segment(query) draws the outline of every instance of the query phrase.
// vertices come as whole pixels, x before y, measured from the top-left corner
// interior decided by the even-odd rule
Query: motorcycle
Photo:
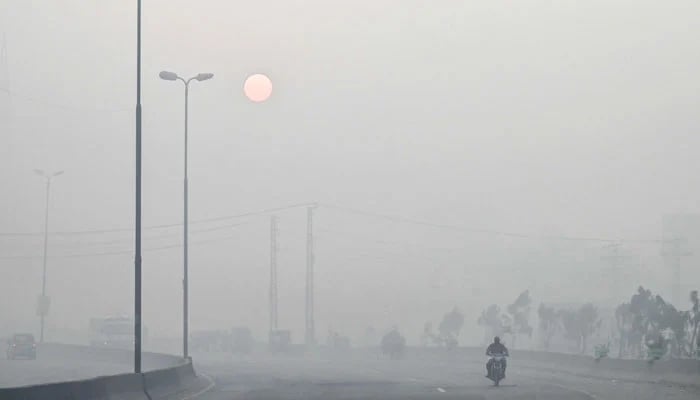
[[[494,382],[494,386],[499,386],[500,381],[505,378],[504,371],[505,355],[499,354],[495,354],[491,356],[491,364],[489,370],[489,374],[488,378]]]

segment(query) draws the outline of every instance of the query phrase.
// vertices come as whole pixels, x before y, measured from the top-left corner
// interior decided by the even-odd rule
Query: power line
[[[475,228],[471,228],[462,226],[430,222],[417,220],[400,216],[384,214],[324,203],[318,204],[327,209],[332,209],[358,215],[400,223],[431,227],[439,229],[455,231],[464,233],[481,234],[528,239],[553,239],[571,241],[602,242],[607,243],[620,241],[616,239],[598,237],[583,237],[571,236],[549,235],[541,235]],[[624,240],[627,242],[640,242],[659,243],[663,240],[655,239],[637,239],[635,240]]]
[[[133,249],[125,250],[106,252],[82,253],[61,255],[53,256],[56,258],[75,258],[92,257],[105,256],[129,254],[133,254]],[[236,236],[225,236],[227,237],[190,242],[196,245],[213,243],[228,240],[233,238]],[[146,252],[177,248],[181,248],[183,244],[177,244],[173,245],[167,245],[142,249]],[[29,259],[33,259],[42,258],[39,256],[2,256],[0,260]]]
[[[272,214],[276,212],[299,208],[305,208],[311,206],[320,206],[324,208],[394,222],[427,227],[464,233],[479,234],[527,239],[555,239],[559,240],[613,243],[621,241],[621,239],[616,239],[600,237],[587,237],[552,235],[542,235],[476,228],[417,220],[401,216],[384,214],[347,207],[325,203],[306,202],[248,212],[240,214],[208,218],[190,221],[190,224],[200,224],[233,219]],[[125,232],[132,232],[134,228],[120,228],[48,232],[49,234],[61,236],[84,235]],[[0,237],[14,237],[41,236],[44,232],[0,232]],[[144,230],[164,229],[182,226],[182,223],[170,223],[143,227]],[[652,243],[663,243],[662,239],[624,239],[623,242]]]
[[[61,243],[64,244],[82,246],[105,245],[131,243],[132,239],[115,239],[113,240],[82,242],[75,242]],[[246,223],[239,223],[235,224],[229,224],[210,228],[191,230],[190,233],[199,233],[210,232],[233,228],[248,224]],[[176,237],[180,237],[182,233],[169,233],[167,234],[163,234],[147,237],[143,238],[150,241]]]
[[[190,221],[190,224],[199,224],[254,216],[265,215],[281,211],[298,208],[307,207],[311,205],[315,205],[315,203],[299,203],[295,204],[271,208],[234,215],[215,217]],[[50,235],[68,236],[75,235],[84,235],[110,233],[125,232],[133,232],[133,227],[125,228],[98,229],[92,230],[58,231],[49,232]],[[0,237],[4,237],[39,236],[44,234],[44,232],[6,232],[0,233]],[[142,229],[146,230],[162,229],[182,226],[182,223],[171,223],[165,224],[147,226]]]
[[[361,234],[333,229],[322,228],[316,228],[316,231],[328,233],[365,241],[382,245],[397,246],[412,250],[418,248],[424,250],[446,252],[456,252],[465,250],[464,246],[460,248],[456,247],[432,247],[421,244],[411,242],[391,240],[375,239]],[[327,236],[318,236],[323,237]]]
[[[249,212],[241,214],[235,215],[216,217],[206,219],[202,219],[192,222],[195,223],[202,223],[218,221],[230,219],[242,218],[251,216],[266,215],[281,211],[292,209],[300,208],[315,207],[318,203],[300,203],[283,206],[272,208],[264,209],[257,211]]]

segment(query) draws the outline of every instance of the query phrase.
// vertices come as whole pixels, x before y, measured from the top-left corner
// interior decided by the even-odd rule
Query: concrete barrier
[[[191,387],[195,384],[196,376],[194,369],[191,362],[174,367],[147,372],[143,374],[145,391],[151,400],[164,399]]]
[[[59,359],[69,362],[74,361],[84,361],[107,362],[113,364],[118,364],[128,366],[130,370],[133,365],[133,352],[128,350],[75,345],[55,343],[45,343],[39,345],[37,351],[40,356]],[[161,353],[142,352],[142,361],[145,369],[151,369],[164,368],[181,364],[182,360],[180,357]]]
[[[106,377],[100,377],[87,380],[56,383],[5,389],[0,389],[0,398],[4,400],[40,400],[44,399],[61,400],[149,400],[144,388],[143,381],[141,374],[124,374]]]
[[[72,392],[72,382],[66,382],[64,383],[57,383],[24,387],[8,388],[4,388],[0,389],[0,397],[4,400],[40,400],[44,399],[61,400],[71,400],[75,399]]]
[[[152,353],[144,353],[144,361],[148,358],[155,364],[168,366],[137,374],[131,373],[98,377],[90,379],[8,388],[0,388],[0,400],[42,400],[46,399],[57,400],[158,400],[186,390],[197,382],[196,373],[190,360],[184,360],[179,357],[169,355]],[[65,357],[71,362],[71,355],[76,355],[75,351],[79,352],[80,356],[73,359],[108,360],[113,360],[120,363],[131,362],[134,356],[123,350],[103,349],[78,346],[52,344],[44,347],[44,351],[53,352],[53,356]]]
[[[115,400],[145,400],[149,399],[144,390],[143,379],[139,374],[124,374],[120,375],[95,378],[90,380],[80,381],[70,383],[72,387],[72,393],[75,400],[90,400],[94,399]]]

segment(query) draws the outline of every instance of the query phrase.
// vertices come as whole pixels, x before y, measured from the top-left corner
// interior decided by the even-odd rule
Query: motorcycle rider
[[[507,348],[500,341],[500,337],[496,336],[493,343],[489,345],[486,351],[486,355],[490,357],[497,355],[509,356]],[[490,370],[494,360],[493,358],[490,358],[486,365],[487,371],[486,377],[490,379]],[[503,363],[503,378],[505,378],[505,373],[507,365],[505,357],[502,361]]]

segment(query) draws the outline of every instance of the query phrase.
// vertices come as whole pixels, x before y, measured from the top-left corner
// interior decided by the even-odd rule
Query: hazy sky
[[[615,1],[317,1],[143,0],[144,225],[179,223],[182,215],[183,89],[181,83],[158,80],[158,72],[167,68],[188,77],[202,71],[215,73],[213,81],[193,82],[190,93],[190,200],[192,221],[297,203],[321,202],[316,217],[318,335],[323,338],[329,325],[358,335],[368,324],[382,330],[396,322],[413,335],[429,317],[435,320],[455,304],[474,314],[505,292],[504,305],[528,287],[539,302],[608,301],[608,295],[588,292],[605,282],[602,243],[547,241],[465,233],[373,218],[322,206],[327,204],[470,228],[544,235],[637,239],[660,238],[662,216],[669,213],[698,213],[697,155],[700,94],[700,3],[694,0]],[[111,0],[0,0],[0,34],[6,34],[10,97],[0,92],[2,149],[0,232],[42,232],[45,188],[32,169],[65,170],[52,187],[51,231],[129,228],[133,223],[135,63],[135,2]],[[266,330],[270,219],[264,216],[192,225],[191,294],[193,328],[251,325],[259,335]],[[132,234],[128,232],[51,237],[48,288],[53,303],[49,322],[56,329],[86,330],[89,316],[132,312]],[[1,255],[38,257],[0,260],[0,325],[34,330],[36,295],[40,289],[42,236],[0,236]],[[181,250],[172,248],[144,253],[144,320],[154,334],[178,336],[181,312]],[[303,336],[305,210],[280,211],[280,324]],[[640,283],[667,294],[670,279],[657,244],[630,243],[622,284],[627,292]],[[266,73],[275,86],[270,101],[254,105],[241,94],[243,80],[251,73]],[[145,248],[180,245],[180,229],[146,230]],[[700,287],[700,273],[687,267],[687,287]],[[69,258],[63,256],[122,251],[126,254]]]

